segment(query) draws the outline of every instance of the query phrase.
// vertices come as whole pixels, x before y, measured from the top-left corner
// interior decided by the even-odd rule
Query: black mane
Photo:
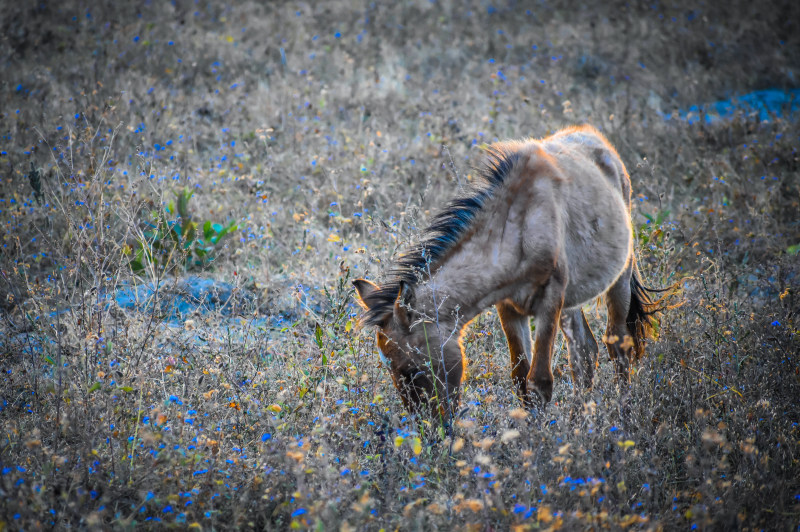
[[[411,286],[415,285],[429,269],[433,269],[437,264],[461,238],[494,190],[502,185],[519,157],[519,143],[495,143],[486,149],[486,158],[479,172],[477,183],[471,185],[465,193],[452,200],[433,219],[428,228],[423,231],[420,242],[403,253],[395,260],[387,279],[369,298],[368,307],[361,321],[366,325],[380,325],[393,308],[403,282]]]

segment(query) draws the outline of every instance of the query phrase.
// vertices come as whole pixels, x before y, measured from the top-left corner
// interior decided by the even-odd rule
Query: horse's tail
[[[636,263],[634,261],[630,282],[630,289],[631,295],[629,309],[626,320],[627,326],[632,336],[634,344],[634,356],[638,359],[644,355],[646,338],[652,338],[657,335],[660,325],[660,313],[670,307],[663,301],[671,295],[670,293],[654,300],[651,295],[675,290],[677,284],[665,289],[653,289],[643,286]]]

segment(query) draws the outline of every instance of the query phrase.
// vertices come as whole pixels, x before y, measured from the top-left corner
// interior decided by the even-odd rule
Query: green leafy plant
[[[189,201],[193,195],[189,187],[175,193],[177,202],[171,200],[164,209],[151,211],[152,221],[146,222],[147,228],[138,240],[138,249],[134,252],[129,264],[134,273],[141,275],[146,272],[148,263],[161,272],[171,272],[178,266],[184,271],[209,268],[213,262],[221,244],[225,237],[238,229],[238,225],[232,221],[226,225],[206,220],[202,227],[202,234],[198,233],[199,224],[193,220],[189,208]]]
[[[670,214],[670,210],[662,210],[653,215],[643,213],[642,215],[649,221],[639,227],[639,238],[641,246],[647,246],[651,244],[658,246],[663,245],[665,237],[663,229],[663,225],[665,221]]]

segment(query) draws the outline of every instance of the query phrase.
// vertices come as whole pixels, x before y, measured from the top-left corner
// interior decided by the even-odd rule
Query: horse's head
[[[359,279],[353,282],[362,304],[372,314],[367,324],[378,326],[377,344],[385,363],[389,368],[394,384],[408,410],[448,422],[458,404],[458,397],[463,371],[463,352],[459,340],[459,334],[415,311],[414,289],[403,282],[394,301],[387,301],[380,288],[367,280]]]

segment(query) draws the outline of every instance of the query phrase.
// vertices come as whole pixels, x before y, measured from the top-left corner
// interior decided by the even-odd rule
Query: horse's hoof
[[[543,407],[551,401],[553,389],[553,379],[531,379],[527,381],[528,401],[532,402],[539,407]]]
[[[574,389],[576,394],[579,394],[585,391],[591,390],[593,383],[593,373],[589,372],[588,374],[581,371],[577,371],[573,368],[572,375],[572,380]]]

